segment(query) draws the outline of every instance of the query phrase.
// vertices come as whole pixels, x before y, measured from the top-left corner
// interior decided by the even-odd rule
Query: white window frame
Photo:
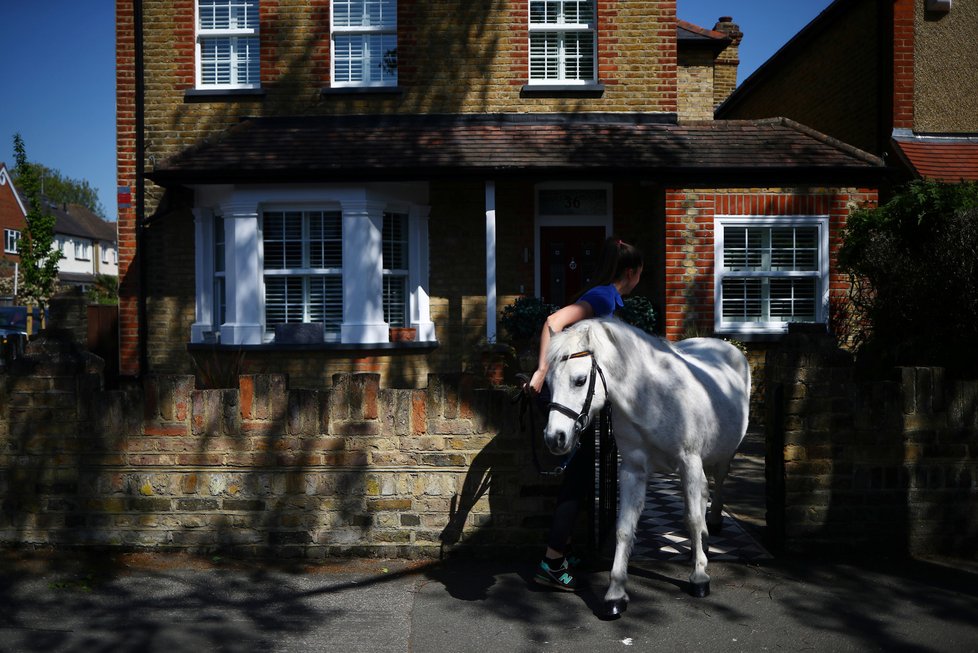
[[[8,229],[4,229],[4,252],[10,254],[18,254],[18,244],[21,237],[21,232],[18,230]]]
[[[714,226],[714,326],[717,333],[736,335],[765,334],[782,334],[787,332],[788,322],[777,320],[753,322],[727,321],[723,319],[722,286],[725,279],[744,278],[811,278],[815,280],[815,322],[826,323],[828,319],[830,282],[829,277],[830,256],[829,251],[829,219],[828,215],[808,216],[741,216],[721,215],[715,217]],[[761,227],[765,228],[786,227],[818,227],[817,271],[729,271],[725,269],[724,252],[725,229],[731,227]]]
[[[397,0],[331,0],[331,72],[332,86],[339,88],[374,87],[396,87],[398,82],[397,59],[398,46],[397,21]],[[359,41],[361,45],[363,80],[343,79],[338,74],[337,62],[341,60],[338,54],[342,48],[337,44],[337,40],[346,40]],[[339,24],[337,20],[336,4],[361,5],[364,17],[360,24]],[[394,62],[392,71],[389,62],[385,62],[386,52],[380,55],[381,61],[374,61],[374,55],[369,44],[376,39],[380,39],[382,47],[385,39],[393,39]],[[371,25],[366,17],[368,3],[377,3],[387,6],[386,14],[392,15],[392,21],[384,21],[378,25]]]
[[[255,89],[260,88],[260,59],[259,4],[260,0],[218,0],[227,4],[243,6],[247,14],[247,7],[254,6],[255,26],[216,28],[202,28],[202,18],[201,3],[210,0],[195,0],[195,11],[196,85],[198,89],[227,90]],[[205,49],[208,40],[227,39],[230,50],[230,82],[226,83],[215,82],[207,83],[205,79],[205,69],[204,65]],[[242,81],[242,71],[247,72],[252,61],[255,65],[255,79],[250,81]],[[241,54],[245,47],[254,47],[254,53],[246,56]]]
[[[582,3],[586,0],[557,0],[560,9],[555,22],[534,22],[534,5],[554,4],[545,0],[531,0],[528,4],[528,85],[577,85],[584,86],[597,84],[598,59],[597,26],[597,0],[591,0],[592,8],[592,15],[590,22],[564,22],[564,8],[570,5]],[[592,59],[590,77],[568,77],[568,62],[571,55],[567,49],[569,35],[579,36],[591,35]],[[557,77],[546,77],[534,76],[534,62],[540,58],[534,58],[534,38],[550,34],[557,37]]]
[[[74,240],[74,259],[82,261],[91,261],[91,243],[83,240]]]

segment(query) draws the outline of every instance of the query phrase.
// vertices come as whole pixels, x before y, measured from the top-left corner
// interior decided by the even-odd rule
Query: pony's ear
[[[548,324],[547,326],[549,334],[549,335],[552,339],[556,334],[556,332]]]

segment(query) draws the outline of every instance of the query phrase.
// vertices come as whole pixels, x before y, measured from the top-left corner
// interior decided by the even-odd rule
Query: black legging
[[[564,471],[562,484],[559,492],[548,542],[549,547],[561,553],[566,552],[581,507],[591,496],[594,486],[595,453],[594,448],[594,427],[592,424],[580,435],[582,444]]]

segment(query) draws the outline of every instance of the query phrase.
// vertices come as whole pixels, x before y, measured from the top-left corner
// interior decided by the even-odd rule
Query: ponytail
[[[644,266],[644,257],[639,249],[615,237],[611,237],[604,241],[598,267],[594,277],[592,286],[608,285],[621,279],[627,269],[639,268]]]

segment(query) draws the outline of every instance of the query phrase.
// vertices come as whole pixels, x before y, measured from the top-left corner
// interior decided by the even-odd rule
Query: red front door
[[[592,284],[592,278],[596,271],[601,246],[605,238],[605,227],[540,227],[541,258],[540,262],[541,296],[545,302],[561,306],[568,304]]]

